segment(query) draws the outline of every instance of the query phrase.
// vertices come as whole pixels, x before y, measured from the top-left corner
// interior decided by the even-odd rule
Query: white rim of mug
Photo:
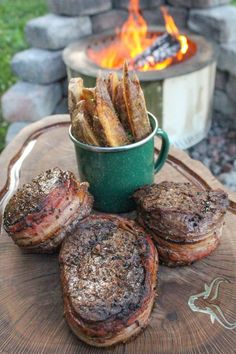
[[[70,124],[69,131],[69,135],[74,144],[78,145],[83,149],[95,152],[120,152],[133,149],[143,145],[148,141],[154,137],[158,128],[158,123],[157,119],[152,113],[148,112],[147,111],[148,114],[153,120],[155,124],[152,132],[145,138],[137,142],[130,144],[122,146],[112,147],[103,147],[86,144],[81,142],[75,138],[72,134],[71,130],[72,126]]]

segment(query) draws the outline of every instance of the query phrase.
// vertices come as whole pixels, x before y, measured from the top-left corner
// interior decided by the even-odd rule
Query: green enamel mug
[[[71,139],[74,144],[80,180],[89,182],[90,187],[89,189],[94,198],[94,208],[99,211],[113,213],[122,213],[131,211],[135,209],[135,204],[132,196],[135,190],[140,187],[154,182],[154,176],[163,166],[167,158],[169,149],[169,141],[167,133],[158,127],[158,121],[150,112],[148,114],[152,128],[150,135],[138,142],[124,146],[114,147],[100,147],[84,144],[73,137],[70,126],[69,133]],[[159,136],[162,140],[162,144],[161,149],[156,161],[154,158],[154,136]]]

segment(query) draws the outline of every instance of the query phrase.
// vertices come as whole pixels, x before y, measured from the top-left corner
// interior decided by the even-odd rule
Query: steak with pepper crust
[[[228,198],[226,193],[221,190],[205,191],[189,183],[178,183],[165,181],[161,183],[143,187],[137,190],[133,195],[137,205],[138,222],[150,231],[158,247],[158,251],[161,261],[168,265],[182,265],[189,264],[210,254],[218,245],[222,231],[224,219],[228,204]]]
[[[116,217],[110,215],[102,216],[91,215],[82,221],[76,231],[66,238],[62,246],[59,257],[63,292],[65,317],[72,330],[80,339],[93,346],[104,347],[123,342],[136,335],[146,326],[154,303],[157,271],[157,252],[149,236],[133,221]]]
[[[15,193],[7,204],[4,214],[4,228],[18,246],[27,252],[46,253],[50,253],[54,251],[59,247],[67,232],[72,230],[73,228],[81,219],[90,214],[93,202],[93,198],[88,192],[88,183],[82,183],[78,182],[72,172],[62,170],[58,168],[54,168],[42,173],[33,179],[30,183],[26,184]]]

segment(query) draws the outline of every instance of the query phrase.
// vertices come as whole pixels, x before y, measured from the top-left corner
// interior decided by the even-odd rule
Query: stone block
[[[79,17],[74,17],[58,16],[53,14],[50,14],[31,20],[28,22],[25,28],[25,32],[28,43],[32,46],[44,49],[58,50],[63,48],[72,42],[76,41],[80,38],[87,35],[91,34],[92,30],[91,22],[89,16]]]
[[[106,11],[112,8],[112,0],[48,0],[48,6],[50,11],[57,14],[67,15],[71,16],[84,15],[91,15]]]
[[[178,6],[192,8],[209,8],[227,4],[231,3],[230,2],[230,0],[167,0],[168,3],[174,6]]]
[[[234,103],[226,93],[226,92],[219,90],[215,90],[214,95],[214,99],[213,106],[215,111],[223,114],[224,116],[231,117],[235,116],[236,112],[236,103]]]
[[[66,77],[63,81],[62,79],[61,85],[62,83],[62,91],[63,97],[67,97],[68,95],[68,80]]]
[[[209,9],[201,10],[191,10],[189,19],[188,24],[189,28],[194,31],[207,37],[210,39],[220,43],[230,42],[236,40],[236,6],[221,6]]]
[[[154,7],[162,5],[162,4],[166,2],[163,0],[139,0],[139,5],[140,9],[145,9]],[[129,8],[130,0],[114,0],[114,7],[117,8],[122,8],[127,9]]]
[[[226,85],[228,80],[228,76],[229,76],[227,72],[219,70],[218,69],[216,73],[215,88],[217,89],[225,91],[226,89]]]
[[[220,52],[217,65],[220,70],[226,71],[236,76],[236,41],[229,44],[225,44],[221,45],[220,49],[219,53]]]
[[[226,88],[226,91],[231,100],[235,102],[236,105],[236,76],[230,75]],[[236,117],[235,118],[236,120]]]
[[[14,85],[3,95],[1,100],[3,117],[10,122],[24,121],[28,121],[32,122],[51,114],[54,110],[57,104],[61,100],[62,94],[61,85],[58,83],[48,85],[44,85],[34,84],[26,82],[19,82]]]
[[[50,51],[36,48],[32,48],[18,53],[14,57],[11,63],[12,69],[16,75],[20,77],[22,80],[34,83],[43,84],[48,84],[57,81],[66,76],[66,69],[62,59],[62,51]]]
[[[120,28],[124,22],[127,18],[128,14],[127,11],[123,10],[115,9],[117,10],[112,10],[104,13],[95,15],[91,17],[92,25],[92,29],[94,33],[96,33],[104,31],[110,29]]]
[[[57,105],[54,111],[54,114],[68,114],[68,102],[67,98],[63,98]]]
[[[187,24],[188,15],[188,11],[186,9],[169,6],[167,6],[167,8],[171,16],[173,16],[174,20],[176,24],[179,28],[186,28]],[[149,25],[157,25],[163,26],[165,22],[162,14],[159,7],[154,9],[150,10],[145,10],[143,11],[143,15],[145,19]]]
[[[6,138],[6,144],[7,144],[12,141],[19,132],[25,127],[32,123],[26,122],[13,122],[9,127],[7,131]]]

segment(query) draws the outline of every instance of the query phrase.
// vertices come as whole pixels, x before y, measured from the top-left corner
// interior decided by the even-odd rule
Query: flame
[[[117,69],[121,68],[125,59],[129,61],[141,53],[154,42],[158,35],[152,36],[148,33],[148,27],[146,22],[140,13],[139,6],[139,0],[130,0],[129,10],[129,14],[128,18],[123,25],[120,31],[116,30],[116,35],[113,41],[106,47],[99,50],[99,52],[90,48],[88,50],[88,56],[98,65],[103,68],[110,68]],[[151,70],[161,70],[179,61],[185,60],[186,55],[189,51],[189,39],[184,35],[180,34],[174,20],[165,7],[161,7],[161,9],[165,22],[166,31],[173,36],[179,41],[181,47],[176,55],[156,64],[146,64],[138,70],[144,71]]]
[[[179,31],[174,21],[174,20],[171,15],[170,16],[167,10],[163,5],[161,8],[161,9],[165,22],[165,27],[167,32],[177,38],[178,38],[179,34]]]

